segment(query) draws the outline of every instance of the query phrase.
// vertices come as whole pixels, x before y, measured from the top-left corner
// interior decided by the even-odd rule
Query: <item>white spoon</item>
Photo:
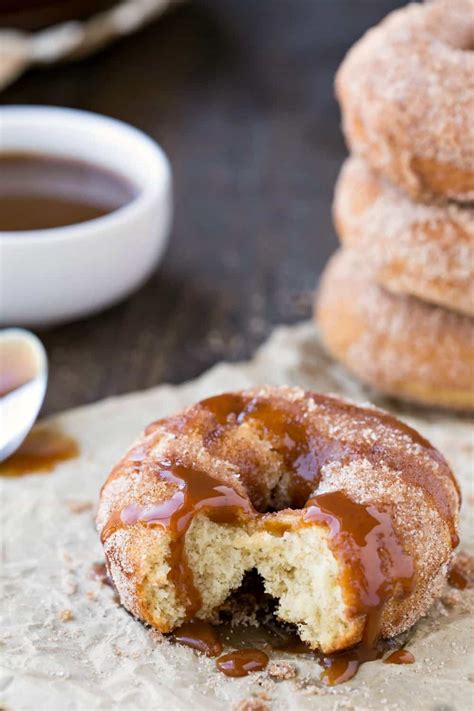
[[[48,374],[47,356],[41,341],[31,332],[23,329],[9,328],[0,331],[0,462],[12,454],[21,444],[33,426],[43,402],[46,390]]]

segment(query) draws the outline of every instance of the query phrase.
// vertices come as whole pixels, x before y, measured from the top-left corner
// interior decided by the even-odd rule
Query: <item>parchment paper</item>
[[[199,399],[221,391],[266,383],[300,385],[322,391],[342,393],[365,402],[371,396],[324,355],[312,324],[279,328],[249,363],[216,366],[195,381],[174,387],[165,385],[149,391],[108,400],[62,414],[52,421],[78,439],[82,453],[79,459],[64,463],[52,473],[2,480],[3,587],[2,666],[0,677],[0,705],[9,711],[50,711],[106,709],[203,710],[231,709],[234,703],[250,698],[264,700],[273,709],[465,709],[472,708],[474,681],[472,671],[473,591],[463,592],[455,605],[436,603],[429,615],[413,629],[409,645],[417,660],[412,667],[367,663],[352,682],[330,689],[319,686],[319,668],[315,660],[279,655],[297,665],[298,677],[276,683],[264,672],[241,679],[228,679],[214,670],[214,661],[160,639],[160,635],[139,623],[113,602],[113,591],[90,577],[92,563],[103,559],[93,520],[99,490],[109,469],[145,424]],[[464,496],[461,546],[472,549],[473,428],[470,419],[405,410],[400,414],[444,452],[461,481]],[[393,404],[372,397],[377,403],[393,410]]]

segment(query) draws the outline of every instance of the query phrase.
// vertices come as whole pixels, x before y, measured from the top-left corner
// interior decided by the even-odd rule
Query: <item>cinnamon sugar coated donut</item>
[[[369,164],[417,199],[434,196],[465,202],[474,199],[474,0],[434,0],[423,4],[413,3],[391,13],[377,26],[369,30],[348,53],[337,74],[336,90],[343,112],[343,128],[351,150],[365,157]]]
[[[354,157],[346,160],[338,180],[333,208],[335,225],[343,244],[360,252],[373,270],[376,281],[393,292],[413,295],[423,300],[441,305],[474,316],[474,208],[451,203],[444,205],[430,205],[412,202],[402,192],[380,177],[360,158]]]
[[[109,570],[123,605],[135,616],[166,633],[189,619],[213,620],[230,592],[238,588],[246,571],[257,568],[268,593],[278,600],[277,617],[296,625],[303,641],[328,653],[406,630],[422,616],[440,593],[457,536],[459,500],[458,486],[444,458],[418,433],[383,411],[295,388],[267,387],[213,397],[150,425],[111,472],[102,490],[97,522]]]
[[[365,382],[390,395],[418,403],[463,410],[474,410],[474,318],[427,303],[414,297],[392,294],[376,284],[364,254],[347,249],[337,251],[329,263],[321,281],[315,309],[322,337],[327,349],[351,371]]]

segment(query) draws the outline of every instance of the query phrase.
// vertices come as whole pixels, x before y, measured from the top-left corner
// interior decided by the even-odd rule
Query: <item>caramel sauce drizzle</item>
[[[70,436],[58,430],[42,426],[38,426],[31,431],[18,449],[9,457],[0,464],[0,476],[11,477],[16,477],[32,473],[39,473],[52,471],[60,463],[75,458],[79,455],[79,447],[76,441]]]
[[[329,544],[335,553],[345,564],[341,579],[347,606],[353,616],[365,615],[366,620],[361,643],[352,649],[339,653],[327,655],[321,653],[317,655],[324,669],[320,678],[326,685],[335,685],[351,679],[363,663],[382,658],[384,651],[378,640],[384,602],[394,594],[405,596],[413,590],[414,572],[412,559],[403,551],[393,530],[390,513],[356,503],[341,491],[319,495],[309,500],[304,515],[304,526],[322,522],[329,530]],[[129,505],[120,514],[120,521],[115,521],[104,534],[104,541],[120,524],[129,525],[139,522],[149,525],[160,525],[168,527],[173,537],[171,556],[172,579],[177,589],[183,592],[187,613],[190,617],[199,609],[201,602],[198,591],[194,588],[191,571],[187,565],[184,550],[184,536],[196,511],[206,509],[213,519],[225,523],[236,522],[243,511],[250,512],[248,502],[227,486],[203,472],[176,465],[171,468],[160,470],[159,475],[178,487],[170,499],[162,503],[148,506]],[[174,640],[210,656],[218,656],[223,649],[218,634],[211,626],[197,619],[185,623],[171,635]],[[264,651],[253,649],[241,649],[222,655],[216,662],[217,669],[228,676],[241,676],[265,668],[269,658]],[[291,642],[275,647],[279,651],[305,653],[310,651],[301,641],[295,645]],[[389,663],[408,663],[395,655]]]
[[[255,422],[262,430],[263,434],[270,442],[274,450],[278,452],[291,472],[291,479],[289,483],[289,492],[293,507],[301,508],[317,484],[322,467],[332,461],[340,461],[352,452],[350,447],[336,440],[329,440],[309,432],[307,424],[293,410],[277,407],[267,400],[256,398],[249,400],[238,394],[225,394],[202,401],[199,405],[213,414],[220,428],[234,424],[240,425],[249,420]]]
[[[389,512],[380,510],[372,505],[361,505],[340,491],[317,495],[308,501],[304,518],[306,524],[322,523],[327,526],[329,534],[329,545],[335,555],[344,563],[340,580],[346,604],[352,616],[365,615],[365,623],[361,642],[358,646],[346,651],[329,655],[320,654],[320,661],[325,669],[320,678],[329,686],[346,681],[354,676],[361,664],[381,658],[383,651],[378,643],[384,604],[393,594],[402,597],[408,596],[414,588],[415,574],[412,558],[405,553],[397,538]]]
[[[232,677],[241,677],[246,676],[252,672],[262,671],[267,666],[269,659],[268,655],[264,652],[260,650],[252,648],[245,648],[227,653],[219,657],[216,661],[216,666],[218,670],[227,676]]]
[[[114,512],[102,532],[101,538],[103,543],[114,532],[120,528],[140,523],[149,526],[159,526],[167,528],[171,537],[169,562],[170,566],[169,578],[174,584],[189,619],[201,608],[201,597],[193,581],[193,574],[187,562],[184,548],[185,542],[185,535],[195,515],[200,511],[206,511],[207,516],[215,523],[236,524],[246,515],[253,515],[254,511],[248,499],[241,496],[226,483],[210,476],[204,471],[179,464],[161,464],[157,471],[157,476],[174,486],[175,490],[169,499],[151,505],[130,504],[120,511]]]
[[[331,439],[327,436],[322,436],[299,411],[299,405],[285,404],[275,404],[267,399],[257,397],[249,398],[239,393],[229,393],[215,396],[202,401],[198,404],[213,415],[218,424],[217,434],[224,427],[242,423],[250,419],[257,423],[276,451],[280,453],[292,475],[290,486],[291,506],[302,508],[318,483],[322,467],[332,462],[341,462],[355,455],[377,462],[384,458],[385,463],[396,470],[400,468],[401,451],[392,457],[379,442],[373,445],[348,443],[340,439]],[[427,451],[439,464],[444,474],[450,478],[461,498],[459,485],[444,457],[426,439],[410,426],[387,413],[336,400],[327,396],[311,392],[306,392],[316,404],[334,413],[338,411],[353,417],[360,422],[365,418],[367,426],[377,422],[410,438],[412,442]],[[456,547],[459,541],[451,505],[436,477],[427,478],[415,468],[411,466],[409,483],[423,488],[425,494],[429,496],[450,529],[452,548]]]

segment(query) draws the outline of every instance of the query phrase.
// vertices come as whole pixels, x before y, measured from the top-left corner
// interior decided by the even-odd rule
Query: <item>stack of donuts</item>
[[[322,279],[315,310],[324,342],[331,353],[362,380],[384,392],[416,403],[474,411],[474,0],[433,0],[422,3],[413,3],[388,15],[379,25],[369,30],[347,55],[336,76],[336,92],[342,109],[343,129],[351,154],[342,169],[335,191],[334,222],[343,247],[331,258]]]

